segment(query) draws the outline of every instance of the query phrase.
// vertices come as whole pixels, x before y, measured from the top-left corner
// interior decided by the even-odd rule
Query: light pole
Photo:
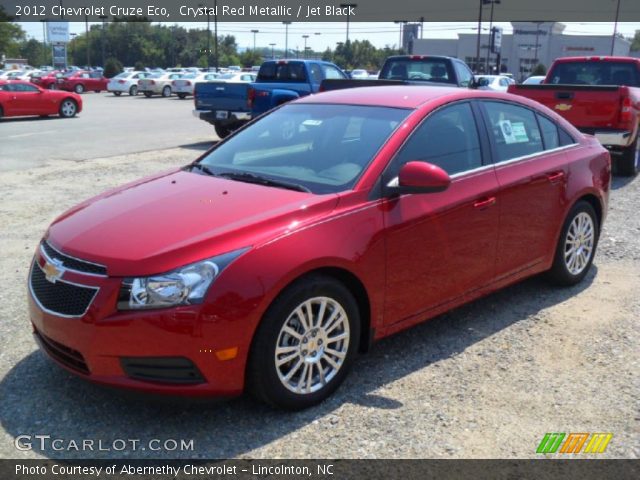
[[[285,43],[284,58],[287,58],[288,52],[288,29],[289,25],[293,22],[289,21],[285,21],[281,22],[285,25]]]
[[[398,50],[399,54],[402,49],[403,45],[402,44],[402,33],[403,25],[407,24],[409,22],[405,20],[395,20],[394,22],[395,24],[399,24],[400,28],[399,29],[399,37]]]
[[[536,37],[534,49],[534,62],[536,62],[536,66],[540,63],[538,60],[538,45],[539,39],[540,25],[545,22],[541,21],[537,21],[533,23],[535,23],[537,28],[536,31]]]
[[[252,29],[251,31],[253,34],[253,49],[254,53],[256,49],[256,34],[259,33],[259,30],[255,29]]]
[[[90,43],[89,34],[88,19],[88,15],[85,15],[85,24],[86,44],[86,50],[87,68],[90,68],[91,64],[90,59]]]
[[[307,58],[307,40],[309,37],[309,35],[305,35],[307,34],[301,36],[304,40],[304,58]]]
[[[475,69],[476,73],[479,73],[480,57],[481,36],[481,32],[482,16],[483,6],[489,4],[491,0],[479,0],[479,10],[477,40],[477,47],[476,56]]]
[[[75,33],[70,33],[71,40],[69,43],[69,55],[71,58],[71,63],[74,64],[73,52],[72,43],[75,38],[77,34]]]
[[[215,54],[214,61],[215,71],[218,72],[219,70],[218,43],[218,39],[217,18],[217,0],[214,0],[214,56]]]
[[[105,22],[108,17],[105,15],[100,15],[99,18],[102,22],[101,44],[102,58],[102,66],[104,69],[105,65]]]
[[[274,50],[274,46],[275,48],[276,43],[271,43],[269,44],[271,47],[271,56],[272,60],[275,59]]]
[[[208,72],[210,69],[211,41],[210,17],[210,9],[202,4],[200,4],[197,6],[205,8],[207,19],[207,38],[206,61],[206,66]],[[217,52],[216,55],[217,58]],[[217,67],[216,70],[217,72]]]
[[[490,19],[489,34],[491,39],[493,25],[494,5],[497,4],[501,4],[501,0],[488,0],[488,4],[489,2],[491,4]],[[490,73],[489,70],[489,66],[490,62],[489,61],[491,54],[491,45],[489,44],[487,49],[486,68],[486,73]]]
[[[349,41],[349,32],[350,18],[350,14],[351,8],[357,8],[358,5],[355,3],[341,3],[340,6],[342,8],[346,8],[347,10],[346,32],[346,40],[345,45],[348,45]]]
[[[320,36],[321,34],[321,32],[315,32],[314,35],[316,36]],[[314,58],[316,58],[315,56]]]
[[[620,5],[621,1],[617,0],[616,14],[615,16],[614,31],[612,36],[611,51],[611,56],[614,56],[615,41],[617,33],[617,29],[619,17]]]
[[[41,20],[43,28],[43,65],[47,64],[47,56],[46,35],[46,20]]]

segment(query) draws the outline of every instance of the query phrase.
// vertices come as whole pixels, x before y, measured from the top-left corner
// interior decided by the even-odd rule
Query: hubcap
[[[65,116],[69,116],[74,114],[75,110],[75,107],[73,103],[69,101],[66,101],[62,106],[62,111]]]
[[[275,354],[275,365],[280,380],[287,389],[298,394],[308,394],[320,390],[336,375],[343,365],[348,351],[350,333],[348,317],[342,306],[334,299],[327,297],[316,297],[307,300],[296,307],[290,314],[284,323],[278,336]]]
[[[578,275],[586,268],[593,253],[595,234],[595,229],[593,219],[586,212],[581,212],[573,219],[568,230],[565,242],[564,255],[565,263],[567,268],[572,275]]]

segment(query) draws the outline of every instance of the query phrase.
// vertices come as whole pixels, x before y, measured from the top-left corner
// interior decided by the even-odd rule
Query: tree
[[[25,39],[25,33],[20,26],[10,22],[11,18],[6,14],[2,6],[0,6],[0,58],[4,55],[5,57],[10,58],[19,56],[20,52],[20,47],[19,43]]]
[[[534,68],[531,73],[532,76],[542,76],[546,75],[547,71],[547,70],[546,66],[542,64],[537,64]]]
[[[631,50],[632,51],[640,51],[640,30],[636,30],[634,38],[632,39]]]
[[[261,54],[259,52],[251,50],[247,50],[240,55],[240,61],[242,66],[246,67],[250,67],[256,65],[260,65],[263,59]]]
[[[112,78],[117,75],[123,71],[123,64],[117,59],[112,57],[106,60],[103,73],[106,78]]]

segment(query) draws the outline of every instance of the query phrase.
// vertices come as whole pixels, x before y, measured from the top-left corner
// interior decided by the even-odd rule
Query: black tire
[[[74,92],[78,94],[82,94],[85,90],[84,85],[80,84],[77,84],[74,88]]]
[[[630,177],[636,176],[640,170],[640,132],[638,132],[635,141],[630,146],[623,150],[622,155],[615,159],[617,173],[623,176]]]
[[[138,94],[138,88],[136,85],[132,85],[129,90],[129,95],[132,96],[137,96]]]
[[[101,90],[95,90],[94,92],[98,94],[101,93]]]
[[[2,106],[0,106],[0,121],[3,117],[4,113]]]
[[[592,264],[596,251],[599,238],[600,228],[598,217],[592,205],[585,201],[578,201],[572,208],[567,216],[563,225],[556,249],[552,267],[548,273],[548,277],[551,282],[561,286],[571,286],[580,282],[587,274]],[[587,261],[579,271],[571,271],[569,265],[571,257],[567,251],[572,248],[569,244],[569,232],[574,221],[579,222],[578,217],[584,214],[591,218],[591,226],[593,229],[593,237],[590,250]],[[583,250],[587,247],[582,246]]]
[[[61,103],[59,109],[59,115],[64,118],[70,118],[74,117],[77,113],[78,108],[77,104],[74,99],[69,98],[65,98]]]
[[[123,92],[115,91],[113,92],[114,96],[119,96],[117,97],[121,96],[121,93]]]
[[[145,97],[150,98],[152,97],[152,92],[149,92],[145,91],[144,94]]]
[[[214,126],[216,133],[220,139],[223,139],[230,135],[232,131],[229,127],[216,124]]]
[[[162,90],[162,97],[166,97],[164,98],[171,96],[171,87],[169,86],[164,86]]]
[[[178,93],[177,96],[181,99],[185,99],[187,96],[187,94],[185,93]]]
[[[330,277],[322,275],[313,275],[296,282],[282,292],[270,306],[256,332],[250,354],[247,373],[247,385],[250,392],[259,399],[275,407],[290,410],[298,410],[318,404],[327,398],[338,388],[345,378],[358,350],[360,334],[360,320],[358,306],[352,294],[343,284]],[[323,319],[329,320],[332,312],[338,311],[332,304],[340,307],[347,318],[338,322],[338,328],[330,328],[326,332],[316,325],[306,331],[299,322],[300,340],[290,336],[282,330],[285,324],[296,321],[295,310],[308,299],[318,302],[326,299],[330,302],[324,311]],[[296,348],[295,354],[285,354],[281,359],[292,355],[296,358],[280,366],[276,366],[276,347],[285,337],[289,339],[284,348]],[[319,390],[297,393],[285,386],[285,382],[290,381],[297,384],[309,377],[311,371],[311,381]],[[326,359],[334,349],[341,349],[343,357],[341,364],[338,356],[330,357],[337,367],[332,366]],[[347,335],[348,339],[337,344],[329,334],[337,331],[337,336]],[[281,380],[282,368],[295,374],[289,380]],[[315,322],[321,310],[320,306],[314,306],[312,316]],[[298,342],[294,346],[291,342]],[[323,348],[322,337],[325,343]]]

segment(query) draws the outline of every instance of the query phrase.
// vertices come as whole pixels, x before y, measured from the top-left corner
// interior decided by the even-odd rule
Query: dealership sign
[[[69,43],[69,22],[47,22],[47,35],[49,43]]]
[[[491,33],[491,52],[497,54],[501,53],[502,28],[498,27],[493,27]]]

